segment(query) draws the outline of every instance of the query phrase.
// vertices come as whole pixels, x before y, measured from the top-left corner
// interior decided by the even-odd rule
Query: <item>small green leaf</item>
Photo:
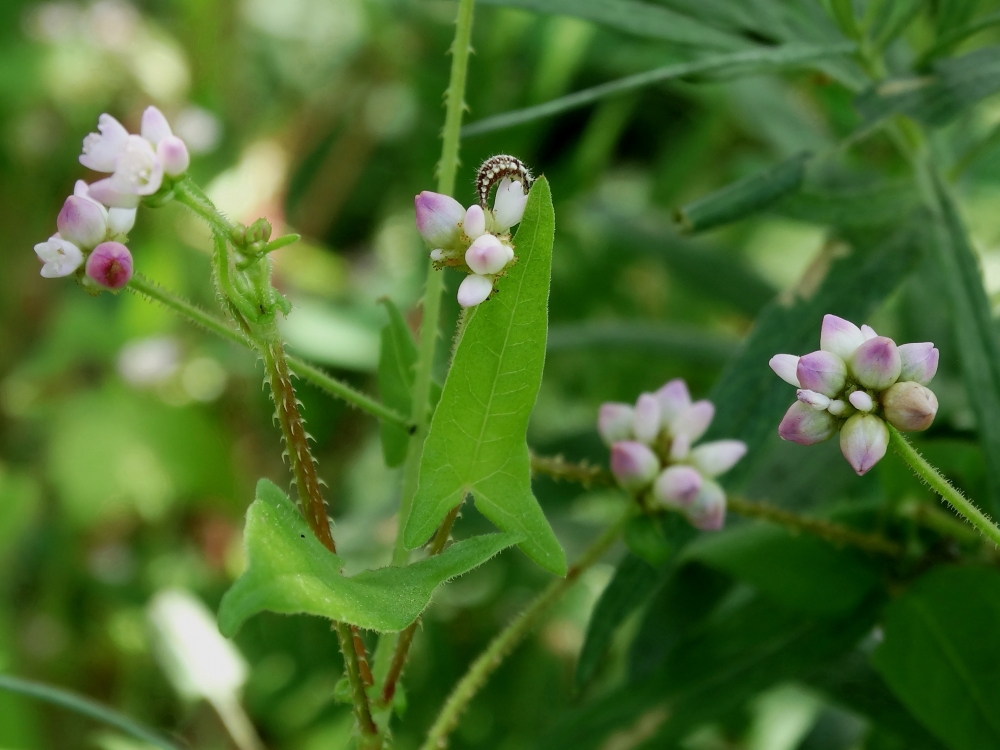
[[[540,13],[562,15],[586,19],[631,34],[659,39],[677,44],[709,49],[734,49],[749,46],[748,42],[739,37],[719,31],[690,17],[651,3],[639,2],[632,0],[480,0],[481,4],[520,8]]]
[[[383,401],[386,405],[400,413],[409,416],[412,412],[411,392],[415,375],[414,368],[418,358],[417,348],[401,314],[390,299],[382,300],[390,320],[380,333],[380,354],[378,370],[378,386]],[[403,427],[383,420],[381,424],[381,441],[386,465],[390,467],[399,466],[405,461],[410,433]]]
[[[974,413],[988,471],[987,476],[990,496],[981,503],[995,515],[1000,509],[1000,346],[979,264],[958,210],[947,188],[938,175],[933,174],[936,200],[935,215],[936,220],[932,251],[940,272],[940,290],[947,301],[967,394]]]
[[[527,424],[540,386],[546,346],[548,300],[552,245],[554,236],[554,216],[548,182],[542,177],[534,182],[515,241],[517,260],[491,300],[471,309],[424,446],[418,487],[404,532],[404,542],[410,550],[425,543],[451,509],[460,504],[470,492],[479,510],[502,530],[520,535],[522,550],[543,568],[559,575],[565,574],[565,555],[531,490],[529,456],[526,440]]]
[[[888,79],[878,82],[858,97],[854,104],[868,123],[896,113],[909,115],[929,125],[939,126],[947,123],[967,108],[1000,89],[1000,45],[978,49],[962,57],[942,59],[934,63],[928,75]]]
[[[901,182],[883,183],[864,187],[830,190],[805,188],[785,198],[775,209],[782,214],[804,221],[838,227],[870,227],[893,224],[902,216],[911,214],[919,204],[919,192],[910,180]]]
[[[877,582],[878,572],[868,559],[851,549],[837,548],[814,536],[802,534],[794,535],[782,527],[759,523],[740,526],[710,535],[703,535],[685,549],[681,559],[697,561],[747,582],[775,601],[790,609],[823,616],[839,615],[856,607]]]
[[[520,539],[513,534],[494,534],[476,537],[455,543],[439,555],[422,560],[405,567],[391,567],[365,571],[351,577],[342,576],[343,559],[329,552],[312,534],[298,509],[282,491],[269,480],[258,481],[256,498],[248,510],[244,534],[248,568],[223,597],[218,616],[220,632],[231,638],[247,618],[264,610],[285,614],[312,614],[382,632],[400,631],[414,621],[428,604],[437,586],[476,567]]]
[[[1000,713],[997,709],[997,697],[1000,693],[1000,575],[995,569],[970,567],[943,567],[932,571],[920,579],[902,596],[887,607],[883,624],[884,640],[873,655],[874,665],[893,691],[917,718],[953,750],[995,750],[1000,747]]]
[[[736,221],[764,210],[786,196],[798,190],[804,176],[806,163],[812,156],[808,153],[801,153],[758,173],[741,179],[711,194],[678,209],[675,214],[675,219],[685,232],[698,232]]]

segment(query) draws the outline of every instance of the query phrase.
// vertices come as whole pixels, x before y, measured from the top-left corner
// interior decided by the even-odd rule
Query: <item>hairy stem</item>
[[[580,559],[570,567],[565,578],[558,579],[549,584],[522,613],[515,618],[489,645],[473,663],[455,687],[443,706],[422,745],[420,750],[438,750],[446,746],[448,736],[455,726],[464,710],[489,677],[521,641],[539,622],[544,613],[571,587],[581,574],[601,558],[622,534],[626,524],[635,511],[631,506],[620,520],[604,531],[584,553]]]
[[[255,345],[244,335],[219,318],[203,310],[196,305],[163,288],[139,274],[135,274],[127,287],[130,291],[159,303],[191,322],[227,340],[256,351]],[[286,353],[286,360],[291,371],[334,397],[339,398],[377,418],[408,428],[410,424],[408,418],[346,384],[330,376],[318,368],[295,356]]]
[[[371,715],[363,677],[360,670],[358,657],[354,645],[351,627],[342,622],[334,622],[333,626],[337,633],[345,665],[345,670],[351,689],[355,713],[361,735],[359,739],[359,748],[380,748],[382,744],[378,730]]]
[[[212,231],[228,239],[234,226],[214,205],[210,199],[190,177],[184,177],[177,182],[174,187],[174,195],[176,200],[189,208],[208,224]]]
[[[441,296],[444,286],[444,274],[428,262],[423,304],[423,313],[413,393],[411,421],[415,427],[410,443],[404,468],[397,536],[393,556],[393,565],[406,565],[408,553],[403,543],[403,533],[417,488],[420,459],[429,424],[429,405],[440,314]],[[474,0],[459,0],[455,37],[451,48],[452,60],[449,85],[446,94],[446,114],[443,132],[442,153],[438,168],[437,192],[447,195],[453,194],[458,162],[459,146],[471,37]]]
[[[389,705],[393,699],[398,681],[404,668],[412,641],[420,622],[419,617],[399,635],[382,691],[382,703]],[[428,549],[428,555],[432,557],[442,552],[450,536],[451,530],[461,508],[461,504],[454,507],[444,519]]]
[[[995,546],[1000,547],[1000,530],[994,522],[966,498],[941,475],[939,471],[923,458],[920,454],[894,426],[888,425],[891,443],[897,452],[910,467],[914,473],[937,493],[960,515],[964,518]]]

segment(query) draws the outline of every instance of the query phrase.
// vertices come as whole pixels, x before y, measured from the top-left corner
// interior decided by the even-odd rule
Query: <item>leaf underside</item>
[[[440,554],[403,567],[390,567],[365,571],[351,577],[342,575],[343,558],[329,552],[311,532],[300,512],[284,492],[271,482],[263,479],[258,482],[256,498],[248,510],[244,536],[248,568],[223,597],[218,614],[220,632],[231,638],[247,618],[264,610],[285,614],[311,614],[381,632],[398,632],[413,622],[428,605],[437,586],[478,566],[519,540],[513,534],[490,534],[457,542]]]

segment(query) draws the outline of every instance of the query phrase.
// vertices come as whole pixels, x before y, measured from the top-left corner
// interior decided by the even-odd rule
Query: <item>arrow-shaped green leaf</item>
[[[493,299],[471,309],[424,446],[418,488],[404,534],[404,542],[410,550],[425,543],[452,507],[460,504],[469,492],[474,496],[478,509],[502,530],[524,536],[519,545],[525,553],[543,567],[561,576],[566,572],[565,555],[531,491],[526,429],[541,381],[546,345],[548,299],[554,229],[554,215],[548,182],[540,177],[533,185],[515,241],[517,262],[500,282]]]
[[[301,514],[285,493],[268,480],[259,480],[255,502],[248,508],[245,539],[248,568],[223,597],[218,616],[220,631],[228,637],[232,637],[247,618],[264,610],[285,614],[312,614],[381,632],[400,631],[414,621],[428,604],[437,586],[476,567],[519,540],[514,534],[494,534],[476,537],[455,543],[441,554],[404,567],[391,567],[365,571],[349,578],[342,574],[343,559],[329,552],[312,534]]]

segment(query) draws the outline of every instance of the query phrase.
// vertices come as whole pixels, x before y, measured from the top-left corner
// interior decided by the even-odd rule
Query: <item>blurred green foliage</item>
[[[1000,748],[996,706],[1000,621],[994,557],[967,535],[893,455],[859,481],[831,445],[807,449],[778,441],[773,433],[791,393],[763,365],[775,351],[806,351],[817,341],[820,315],[837,311],[904,341],[934,341],[941,351],[938,419],[915,443],[957,486],[988,508],[997,494],[996,304],[1000,298],[1000,125],[997,8],[991,0],[504,0],[477,6],[467,100],[470,123],[668,65],[780,44],[861,45],[861,58],[843,55],[782,71],[729,69],[668,80],[463,140],[458,200],[470,204],[475,167],[494,152],[514,153],[551,183],[556,219],[548,356],[528,435],[533,450],[602,463],[607,457],[592,428],[601,401],[628,401],[678,375],[718,403],[718,435],[745,438],[753,449],[727,488],[894,536],[910,554],[903,562],[871,558],[804,537],[744,524],[671,555],[635,530],[624,574],[621,550],[587,572],[528,642],[505,662],[471,705],[451,740],[453,748],[742,748],[753,750]],[[97,0],[0,4],[0,219],[4,228],[0,292],[0,670],[75,689],[201,749],[230,748],[228,733],[209,704],[182,697],[158,662],[145,608],[166,587],[192,591],[212,609],[242,570],[241,523],[259,477],[289,486],[262,374],[252,356],[126,294],[90,299],[75,284],[40,279],[30,247],[52,234],[59,205],[85,171],[76,161],[81,140],[106,110],[133,128],[150,102],[162,108],[194,151],[192,173],[234,221],[266,217],[306,239],[277,253],[276,282],[296,306],[284,327],[291,349],[373,393],[387,295],[413,327],[426,253],[413,225],[412,196],[433,185],[456,4],[446,0]],[[243,702],[268,748],[344,748],[351,734],[350,709],[334,700],[342,662],[326,621],[266,614],[249,619],[234,642],[249,666]],[[406,712],[394,729],[396,748],[414,748],[465,667],[549,578],[520,552],[508,552],[438,592],[418,634],[405,676]],[[394,538],[400,472],[383,465],[378,424],[305,384],[297,384],[335,516],[338,548],[350,573],[387,563]],[[130,241],[138,271],[211,308],[207,234],[177,205],[141,212]],[[61,709],[0,692],[0,748],[134,750],[138,745]],[[619,510],[619,496],[538,478],[532,488],[571,560]],[[898,112],[922,123],[940,189],[936,205],[899,151],[901,134],[882,125]],[[671,213],[682,206],[710,208],[704,234],[683,237]],[[492,525],[468,504],[455,529],[459,539],[488,531]],[[584,671],[575,667],[592,612],[604,613]],[[445,331],[453,330],[457,277],[449,274]],[[764,181],[768,192],[748,202],[740,190]]]

